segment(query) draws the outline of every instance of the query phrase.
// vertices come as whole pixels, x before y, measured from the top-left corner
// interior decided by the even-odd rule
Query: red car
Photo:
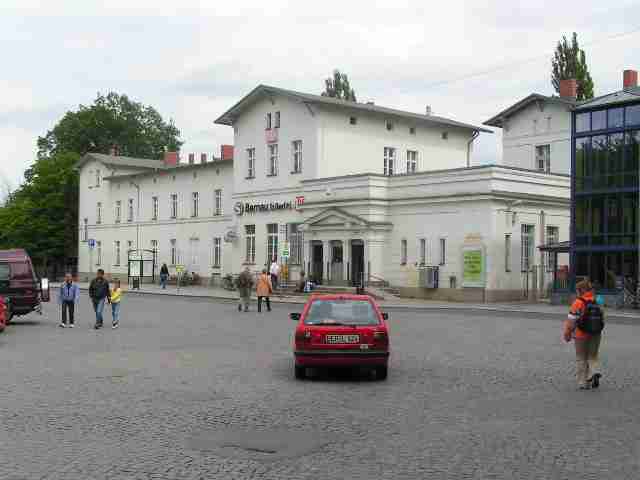
[[[364,295],[324,295],[311,297],[305,306],[302,313],[290,313],[291,319],[298,322],[295,332],[294,354],[295,360],[295,377],[299,379],[306,378],[306,367],[370,367],[375,370],[377,379],[387,379],[389,353],[389,333],[386,321],[389,315],[381,312],[378,306],[371,297]]]
[[[0,332],[4,330],[6,326],[9,319],[10,313],[10,308],[8,303],[8,299],[0,295]]]

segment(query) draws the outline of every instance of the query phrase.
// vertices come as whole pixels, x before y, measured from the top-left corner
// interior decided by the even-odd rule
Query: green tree
[[[591,99],[594,95],[593,91],[594,85],[586,62],[586,58],[584,50],[580,49],[577,38],[577,34],[574,31],[570,45],[565,35],[558,44],[552,62],[552,67],[551,82],[556,92],[560,93],[560,80],[571,79],[576,79],[577,83],[577,99],[581,101]]]
[[[108,153],[113,146],[117,146],[120,155],[153,159],[161,159],[166,148],[173,151],[177,150],[183,144],[179,139],[180,133],[171,120],[166,123],[154,108],[131,100],[126,96],[111,92],[105,96],[99,94],[91,107],[80,105],[77,111],[69,112],[43,137],[38,138],[38,158],[44,158],[62,152],[75,152],[82,156],[87,152]]]
[[[336,69],[333,72],[333,77],[330,77],[325,80],[325,90],[321,95],[340,99],[350,101],[356,102],[356,97],[354,89],[350,85],[347,75]]]

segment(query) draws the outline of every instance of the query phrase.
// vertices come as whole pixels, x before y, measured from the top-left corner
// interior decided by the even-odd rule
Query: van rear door
[[[9,264],[5,262],[0,262],[0,295],[5,296],[9,292],[11,275],[11,270]]]

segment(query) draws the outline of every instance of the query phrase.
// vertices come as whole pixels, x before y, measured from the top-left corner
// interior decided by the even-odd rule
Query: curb
[[[381,307],[387,310],[426,311],[445,311],[478,312],[509,314],[536,315],[541,317],[564,320],[564,314],[557,312],[547,312],[538,310],[510,308],[497,308],[489,306],[469,305],[462,304],[440,305],[421,305],[399,304],[385,305],[382,301]],[[236,298],[202,294],[194,295],[187,295],[175,293],[166,293],[143,291],[127,290],[126,294],[145,295],[151,295],[161,297],[178,297],[204,299],[227,302],[225,303],[237,302]],[[606,313],[606,318],[614,320],[629,322],[635,320],[640,324],[640,316],[613,312]],[[273,303],[295,305],[304,305],[307,300],[285,300],[272,297],[271,302]],[[88,291],[88,288],[81,287],[80,291]]]

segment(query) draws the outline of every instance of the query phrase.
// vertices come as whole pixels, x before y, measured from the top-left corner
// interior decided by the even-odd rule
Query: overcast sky
[[[116,91],[157,109],[165,119],[173,118],[185,142],[183,152],[218,151],[220,143],[232,143],[232,129],[213,125],[213,120],[260,82],[316,94],[322,91],[324,78],[336,67],[347,73],[360,101],[374,100],[376,104],[419,112],[430,104],[434,113],[477,125],[533,91],[551,95],[550,61],[556,43],[562,35],[577,31],[586,51],[597,95],[621,88],[623,68],[640,68],[640,1],[618,0],[613,7],[602,1],[523,2],[503,1],[466,2],[453,0],[439,2],[398,0],[374,1],[256,1],[236,0],[232,2],[179,0],[163,1],[112,0],[108,2],[76,1],[1,0],[0,5],[0,41],[3,56],[0,71],[0,173],[15,186],[22,181],[22,173],[34,159],[37,136],[45,134],[66,111],[76,109],[79,104],[91,104],[98,92]],[[500,160],[500,132],[495,135],[483,134],[478,141],[474,163],[492,163]]]

